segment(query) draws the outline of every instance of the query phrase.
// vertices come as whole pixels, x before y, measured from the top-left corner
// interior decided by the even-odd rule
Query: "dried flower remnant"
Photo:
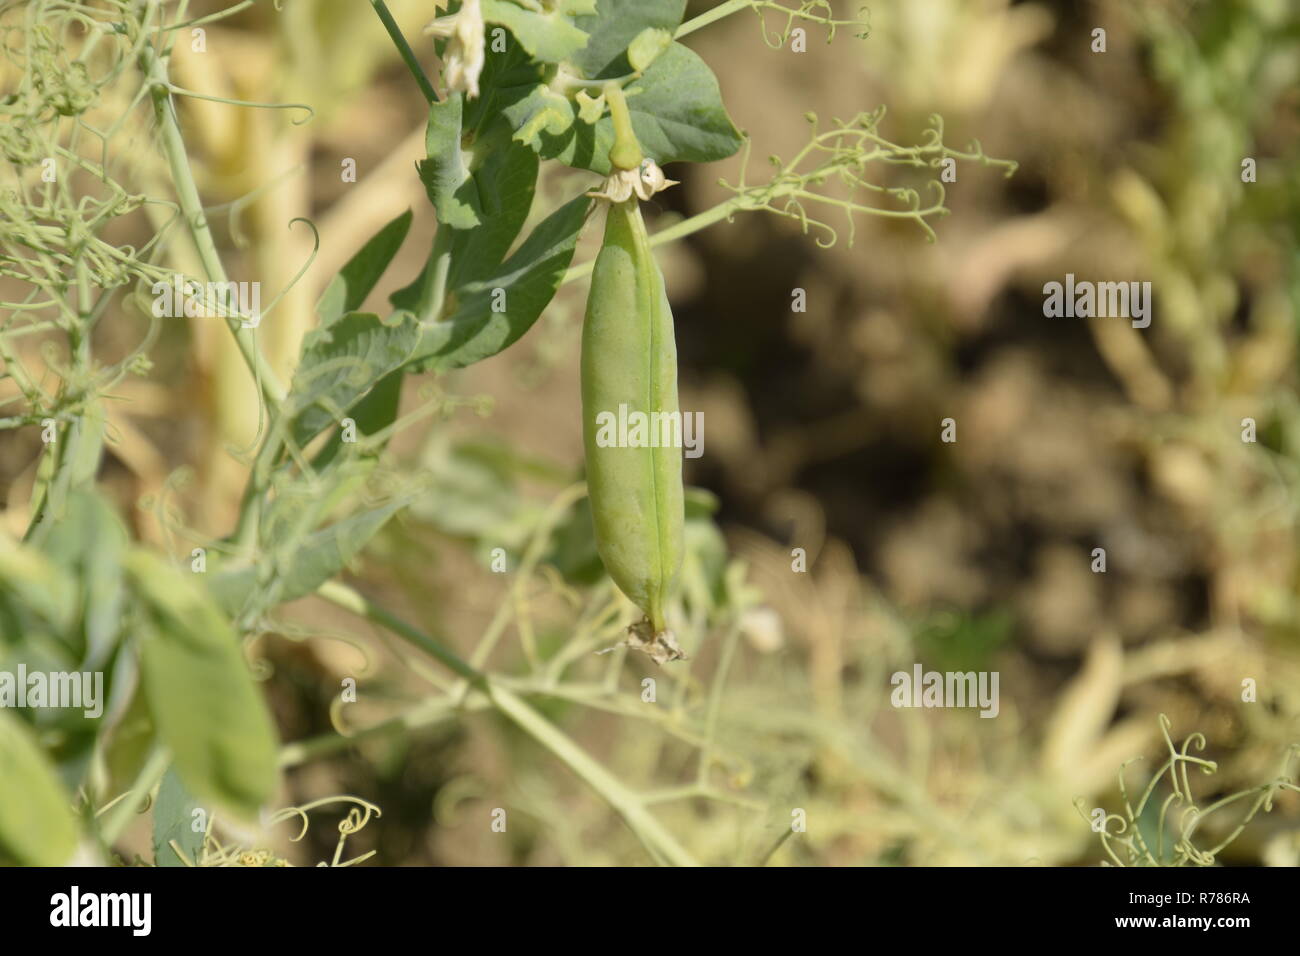
[[[479,79],[484,66],[485,28],[479,0],[466,0],[456,14],[439,17],[425,27],[425,34],[450,40],[443,60],[445,77],[449,90],[453,92],[466,92],[471,99],[479,97]]]
[[[656,194],[674,185],[679,185],[678,181],[667,179],[662,170],[654,161],[647,158],[636,169],[617,169],[605,180],[600,189],[591,191],[586,195],[615,204],[627,201],[634,195],[642,201],[647,201]]]

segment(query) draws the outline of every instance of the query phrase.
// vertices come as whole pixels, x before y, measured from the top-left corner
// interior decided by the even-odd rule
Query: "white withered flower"
[[[616,170],[608,177],[599,190],[590,191],[587,195],[615,203],[624,202],[634,194],[642,201],[648,201],[654,194],[679,183],[666,178],[661,168],[647,157],[638,169]]]
[[[444,54],[444,77],[450,92],[463,91],[475,99],[479,94],[479,78],[484,65],[485,27],[479,0],[465,0],[457,14],[437,18],[425,27],[425,34],[450,39]]]

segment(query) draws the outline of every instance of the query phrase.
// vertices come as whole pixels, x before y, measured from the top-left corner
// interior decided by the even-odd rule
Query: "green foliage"
[[[198,859],[204,840],[205,833],[202,829],[195,831],[193,824],[195,819],[194,810],[200,809],[198,804],[186,790],[175,770],[171,769],[162,777],[153,811],[153,829],[152,842],[155,865],[162,867],[181,867]]]
[[[342,571],[365,545],[406,501],[392,501],[378,507],[361,511],[335,523],[292,541],[292,560],[277,578],[274,596],[259,588],[261,573],[258,567],[224,568],[209,576],[208,586],[218,605],[229,615],[246,614],[256,616],[274,604],[297,599],[312,593],[323,583]]]
[[[474,182],[462,145],[462,118],[464,95],[458,93],[441,102],[431,103],[426,138],[427,159],[416,164],[430,201],[436,210],[440,226],[468,230],[485,222],[480,205],[478,184]]]
[[[353,406],[381,378],[408,363],[420,337],[420,330],[414,318],[399,312],[388,323],[371,313],[350,312],[330,325],[318,328],[306,337],[291,389],[286,413],[292,416],[291,440],[301,448],[328,425],[339,423]]]
[[[583,49],[588,44],[588,37],[570,18],[579,9],[587,9],[595,5],[589,2],[581,3],[568,2],[552,10],[525,9],[507,0],[482,0],[482,10],[485,21],[507,27],[532,59],[548,63],[557,63]]]
[[[268,709],[249,674],[232,627],[207,593],[183,574],[149,552],[137,549],[129,553],[124,562],[133,591],[141,602],[134,635],[139,647],[142,681],[162,742],[169,748],[186,789],[203,799],[208,799],[242,817],[251,818],[275,791],[277,754],[275,736]]]
[[[317,306],[317,310],[322,328],[331,325],[347,314],[357,311],[383,275],[407,236],[412,219],[411,211],[407,210],[383,227],[354,254],[326,288]]]
[[[482,440],[454,442],[448,434],[434,434],[420,456],[420,468],[430,478],[427,492],[412,503],[410,514],[444,534],[471,541],[480,552],[495,546],[507,549],[515,557],[522,552],[529,529],[543,509],[521,495],[521,483],[536,467],[501,443]],[[552,479],[566,475],[552,471],[549,475]]]
[[[65,641],[76,616],[76,583],[51,559],[33,549],[19,545],[0,532],[0,641],[7,649],[41,634]]]
[[[500,126],[492,142],[479,140],[476,159],[481,158],[473,173],[474,205],[482,221],[471,231],[454,231],[450,246],[451,261],[447,281],[449,290],[458,290],[472,282],[486,280],[497,271],[518,238],[532,207],[539,166],[538,157],[526,148],[509,140]]]
[[[77,827],[68,798],[55,772],[28,728],[4,709],[0,709],[0,781],[4,781],[4,798],[0,800],[0,863],[7,856],[10,861],[25,865],[60,866],[69,862],[77,841]]]
[[[596,4],[596,13],[576,19],[576,24],[589,35],[588,43],[570,58],[571,65],[588,79],[606,79],[625,75],[632,72],[626,54],[629,47],[645,29],[661,29],[673,34],[681,23],[686,7],[686,0],[608,0]]]
[[[564,205],[539,224],[514,254],[488,278],[468,282],[452,291],[450,314],[445,320],[424,326],[409,361],[411,370],[458,369],[488,358],[514,343],[530,328],[553,297],[569,265],[580,232],[592,201],[580,196]]]
[[[1206,806],[1199,805],[1190,783],[1189,770],[1199,770],[1201,775],[1213,775],[1217,769],[1217,763],[1196,756],[1192,751],[1203,751],[1207,741],[1201,733],[1192,733],[1178,746],[1170,735],[1171,723],[1163,713],[1158,719],[1168,756],[1135,800],[1131,799],[1126,778],[1127,764],[1119,771],[1118,784],[1124,803],[1123,814],[1108,813],[1093,827],[1108,858],[1104,866],[1216,866],[1220,855],[1260,812],[1271,812],[1276,795],[1285,791],[1300,793],[1292,763],[1300,757],[1300,744],[1292,745],[1283,757],[1277,777],[1259,786],[1218,798]],[[1237,804],[1245,804],[1245,812],[1237,814],[1236,826],[1208,847],[1196,840],[1197,833],[1209,828]],[[1092,820],[1083,801],[1076,801],[1076,808],[1091,824]],[[1168,793],[1161,794],[1161,784]]]
[[[513,39],[503,49],[487,44],[478,100],[462,105],[460,92],[431,107],[429,160],[421,165],[421,173],[443,223],[459,229],[475,225],[471,198],[460,191],[471,174],[456,136],[479,135],[503,121],[515,139],[543,157],[602,174],[609,173],[608,152],[613,140],[613,122],[602,112],[580,121],[578,96],[610,79],[625,86],[633,109],[633,125],[651,157],[661,164],[676,161],[706,162],[724,158],[739,149],[742,139],[726,113],[714,75],[696,55],[670,39],[685,10],[684,0],[633,2],[613,0],[598,4],[564,4],[548,12],[529,10],[503,0],[483,7],[485,21],[507,26]],[[633,44],[636,68],[628,57]]]

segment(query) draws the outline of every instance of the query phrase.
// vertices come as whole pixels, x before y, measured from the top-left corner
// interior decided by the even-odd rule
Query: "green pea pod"
[[[652,424],[663,420],[654,413],[678,414],[677,369],[673,321],[662,275],[653,257],[637,199],[609,204],[603,245],[595,263],[583,330],[581,372],[587,478],[598,552],[613,581],[644,613],[651,632],[642,639],[656,639],[675,649],[665,625],[664,609],[682,562],[684,514],[681,447],[611,446],[609,422],[620,417],[622,411],[643,413]]]

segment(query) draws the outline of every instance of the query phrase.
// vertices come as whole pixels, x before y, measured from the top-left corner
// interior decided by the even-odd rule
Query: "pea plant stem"
[[[151,93],[161,143],[180,206],[200,261],[209,281],[226,283],[227,276],[208,222],[189,162],[174,103],[171,97],[166,51],[160,56],[151,45],[145,45],[140,52],[140,65]],[[230,318],[227,322],[246,365],[258,384],[264,404],[274,419],[273,427],[268,430],[244,494],[234,537],[243,549],[250,547],[257,534],[258,516],[257,499],[265,489],[270,471],[269,464],[278,454],[279,417],[288,393],[258,347],[254,330],[244,326],[239,318]]]
[[[431,254],[419,303],[419,316],[422,322],[428,323],[441,321],[447,302],[447,283],[451,262],[453,233],[450,228],[439,225],[435,233]]]
[[[385,736],[390,733],[415,732],[457,719],[464,710],[479,710],[488,708],[491,704],[481,696],[461,706],[447,698],[432,698],[417,705],[411,711],[369,726],[343,734],[329,733],[284,745],[280,751],[278,761],[280,768],[291,768],[330,755],[353,746],[362,741]]]
[[[675,38],[679,40],[685,36],[739,11],[752,7],[751,0],[727,0],[707,11],[681,24],[675,34]]]
[[[375,604],[350,587],[335,580],[320,586],[316,594],[335,605],[381,625],[432,656],[469,681],[474,688],[485,696],[492,706],[547,749],[606,801],[658,861],[680,866],[699,865],[692,856],[648,809],[645,800],[610,773],[557,727],[511,690],[471,666],[443,644]]]
[[[140,55],[140,63],[151,91],[161,144],[184,217],[204,270],[210,281],[226,283],[227,276],[208,223],[190,165],[174,104],[170,96],[166,57],[158,55],[152,46],[145,45]],[[287,393],[258,347],[254,330],[246,327],[237,317],[226,320],[247,367],[258,382],[264,404],[277,421]],[[258,509],[255,500],[264,490],[268,468],[254,466],[243,498],[235,538],[244,549],[250,547],[257,534]],[[276,454],[271,438],[279,432],[273,427],[268,433],[258,458],[258,464],[263,464],[266,457]]]
[[[707,786],[711,767],[713,763],[715,746],[721,711],[722,698],[725,686],[738,645],[740,633],[740,622],[738,617],[734,617],[728,627],[723,641],[720,661],[715,673],[708,705],[704,738],[704,744],[700,747],[697,775],[699,786]]]
[[[491,695],[496,708],[549,750],[606,800],[649,850],[665,862],[678,866],[697,866],[697,862],[648,809],[643,799],[626,787],[571,739],[515,694],[494,683],[491,687]]]
[[[160,56],[151,45],[145,45],[140,54],[140,65],[150,89],[162,148],[187,226],[209,281],[226,283],[227,276],[208,223],[189,162],[174,103],[171,97],[166,54]],[[239,318],[229,318],[227,322],[247,366],[258,382],[266,405],[275,413],[285,398],[285,389],[258,348],[253,329],[244,327]]]
[[[161,780],[170,762],[170,757],[166,750],[160,747],[152,752],[127,793],[121,797],[109,813],[105,822],[99,829],[99,834],[105,847],[110,847],[121,835],[132,818],[139,812],[138,807],[140,800],[147,796]]]
[[[235,530],[232,537],[238,551],[245,554],[251,553],[256,543],[260,522],[262,497],[269,483],[272,467],[279,454],[282,421],[278,421],[267,433],[252,466],[240,504],[240,509]]]
[[[388,8],[384,0],[371,0],[372,5],[397,49],[408,69],[412,74],[429,104],[438,102],[437,94],[415,55]]]
[[[659,231],[649,237],[649,246],[654,247],[675,241],[705,229],[728,218],[737,211],[745,207],[745,199],[741,196],[737,196],[694,216],[685,219],[668,228]],[[594,258],[568,269],[561,280],[561,285],[590,275],[594,268],[595,262]]]

